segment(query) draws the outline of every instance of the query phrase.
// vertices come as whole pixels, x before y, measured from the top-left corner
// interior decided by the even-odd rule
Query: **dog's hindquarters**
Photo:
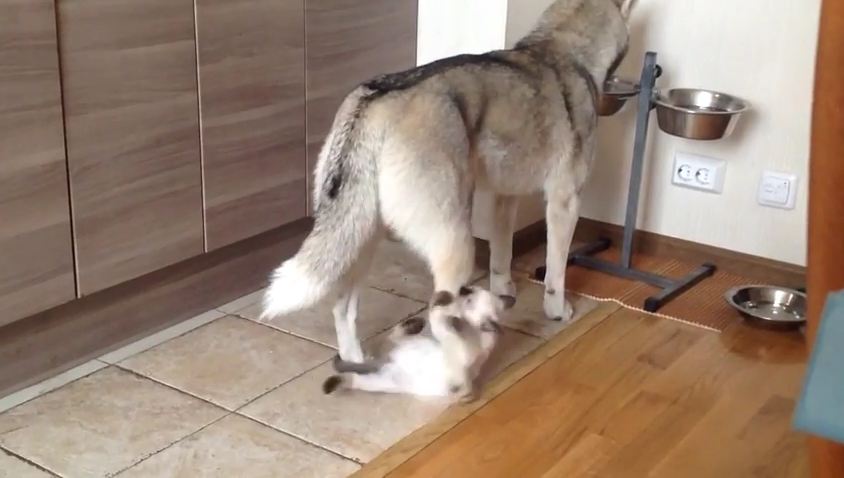
[[[294,257],[286,261],[274,271],[270,285],[265,295],[263,316],[267,318],[281,315],[312,306],[337,287],[338,283],[355,268],[361,256],[376,238],[381,225],[378,205],[377,160],[380,138],[377,129],[367,118],[367,110],[373,99],[371,89],[361,86],[349,95],[339,109],[332,128],[321,151],[315,174],[314,195],[315,223],[312,231]]]
[[[447,94],[422,88],[420,92],[386,105],[385,110],[391,124],[389,136],[384,140],[379,175],[379,188],[381,213],[386,225],[427,262],[434,277],[434,290],[445,290],[455,294],[470,279],[474,262],[474,240],[471,233],[471,212],[474,178],[468,133],[458,104]]]

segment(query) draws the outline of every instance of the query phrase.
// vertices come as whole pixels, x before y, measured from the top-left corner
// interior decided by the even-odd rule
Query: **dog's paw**
[[[574,309],[571,303],[566,299],[564,294],[546,290],[544,300],[544,310],[547,318],[557,321],[567,322],[571,321],[574,315]]]
[[[360,344],[348,343],[346,344],[341,344],[339,348],[339,357],[343,360],[347,362],[361,363],[365,361],[365,356]]]
[[[490,276],[490,291],[499,296],[503,296],[516,297],[516,287],[510,274],[500,274],[492,272]]]

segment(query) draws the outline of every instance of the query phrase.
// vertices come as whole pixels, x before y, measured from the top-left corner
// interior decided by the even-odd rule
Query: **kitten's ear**
[[[502,295],[498,297],[502,300],[503,308],[506,310],[510,309],[515,306],[516,302],[516,298],[512,296],[506,295]]]
[[[464,319],[460,317],[453,316],[448,317],[450,327],[459,334],[468,326],[468,322]]]
[[[454,302],[454,296],[450,292],[446,291],[439,291],[434,294],[432,301],[433,306],[438,307],[442,307],[447,306]]]
[[[401,323],[402,331],[407,335],[417,335],[421,333],[424,329],[426,324],[426,320],[421,317],[413,317],[408,319],[407,319]]]

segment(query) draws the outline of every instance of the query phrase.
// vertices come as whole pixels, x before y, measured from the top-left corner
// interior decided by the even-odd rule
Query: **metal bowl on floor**
[[[736,97],[718,92],[699,89],[673,89],[665,93],[659,94],[655,100],[659,127],[665,132],[672,135],[690,139],[703,140],[714,140],[726,137],[732,133],[739,118],[749,107],[748,103]]]
[[[782,287],[753,285],[733,288],[726,292],[724,296],[727,302],[751,323],[765,327],[795,329],[805,324],[806,320],[807,301],[806,295],[798,291]]]
[[[599,116],[611,116],[620,111],[628,99],[635,96],[639,93],[639,85],[631,81],[616,77],[612,77],[605,82],[603,90],[599,96],[598,100],[597,111]]]

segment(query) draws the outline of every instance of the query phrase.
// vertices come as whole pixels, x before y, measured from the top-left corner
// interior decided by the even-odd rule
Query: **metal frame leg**
[[[643,172],[650,115],[653,104],[654,89],[659,67],[656,62],[656,52],[646,52],[640,82],[640,91],[638,96],[636,128],[634,139],[634,146],[630,177],[622,246],[622,265],[628,268],[632,266],[633,243],[633,237],[636,229],[641,185]]]
[[[646,299],[644,305],[644,310],[651,312],[656,312],[663,306],[695,285],[705,279],[713,275],[716,270],[716,266],[708,263],[699,267],[692,272],[680,279],[673,281],[671,285],[662,289],[659,293]]]

